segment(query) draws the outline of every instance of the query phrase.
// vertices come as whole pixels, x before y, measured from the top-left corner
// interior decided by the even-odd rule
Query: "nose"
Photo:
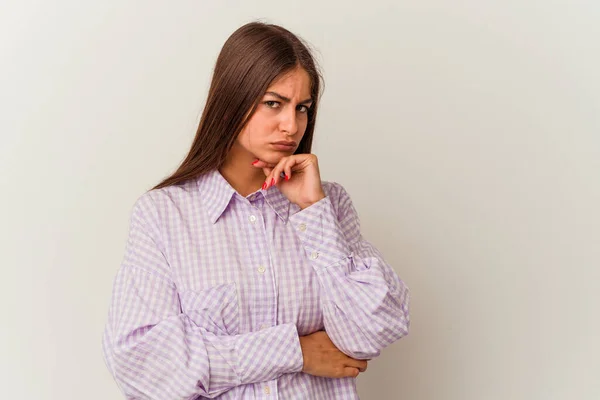
[[[295,135],[297,133],[298,129],[297,117],[295,109],[293,107],[289,107],[289,109],[281,113],[280,129],[288,135],[291,136]]]

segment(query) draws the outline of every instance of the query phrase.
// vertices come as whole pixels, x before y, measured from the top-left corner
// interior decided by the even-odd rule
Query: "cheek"
[[[249,121],[238,137],[238,142],[244,147],[249,150],[259,147],[269,135],[271,127],[269,125],[270,119],[266,118],[257,112]]]
[[[242,147],[247,149],[248,147],[248,127],[245,127],[240,133],[237,138],[236,141]]]
[[[276,118],[271,115],[267,115],[267,113],[257,113],[251,121],[250,121],[252,129],[251,130],[253,137],[259,139],[268,137],[277,127],[278,123]]]
[[[303,117],[298,121],[299,133],[301,133],[301,136],[304,136],[308,123],[308,119],[307,117]]]

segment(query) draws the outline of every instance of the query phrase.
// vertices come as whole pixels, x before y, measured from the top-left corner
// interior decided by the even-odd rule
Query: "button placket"
[[[254,283],[258,296],[261,297],[260,302],[263,306],[257,311],[261,317],[253,321],[254,329],[263,330],[275,325],[276,315],[276,301],[270,268],[271,268],[271,250],[269,244],[266,242],[268,234],[268,229],[265,225],[271,216],[263,214],[271,211],[267,209],[263,210],[264,201],[258,195],[251,203],[248,212],[249,229],[251,237],[250,243],[250,249],[251,257],[248,261],[253,265],[252,269],[255,276]],[[270,394],[269,398],[277,399],[276,389],[270,388]],[[265,383],[263,383],[263,392]]]

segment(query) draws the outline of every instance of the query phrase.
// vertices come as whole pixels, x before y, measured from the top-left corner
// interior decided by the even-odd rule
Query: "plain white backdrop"
[[[101,341],[113,279],[123,255],[129,215],[134,200],[176,167],[190,146],[206,95],[214,62],[225,39],[242,24],[258,19],[283,25],[312,43],[324,72],[325,88],[313,151],[319,156],[323,179],[341,182],[351,195],[361,218],[364,233],[382,252],[411,289],[411,335],[388,348],[359,378],[359,393],[364,400],[592,400],[600,398],[600,323],[598,319],[600,268],[600,7],[597,1],[441,1],[218,1],[1,1],[0,6],[0,259],[2,265],[0,333],[0,399],[100,400],[122,398],[101,357]]]

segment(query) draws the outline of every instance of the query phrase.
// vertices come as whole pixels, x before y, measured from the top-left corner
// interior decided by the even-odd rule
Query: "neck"
[[[246,151],[242,151],[234,145],[227,157],[223,165],[219,168],[219,172],[238,193],[244,197],[253,192],[261,188],[265,180],[265,176],[261,168],[254,167],[251,163],[256,160],[253,155]]]

